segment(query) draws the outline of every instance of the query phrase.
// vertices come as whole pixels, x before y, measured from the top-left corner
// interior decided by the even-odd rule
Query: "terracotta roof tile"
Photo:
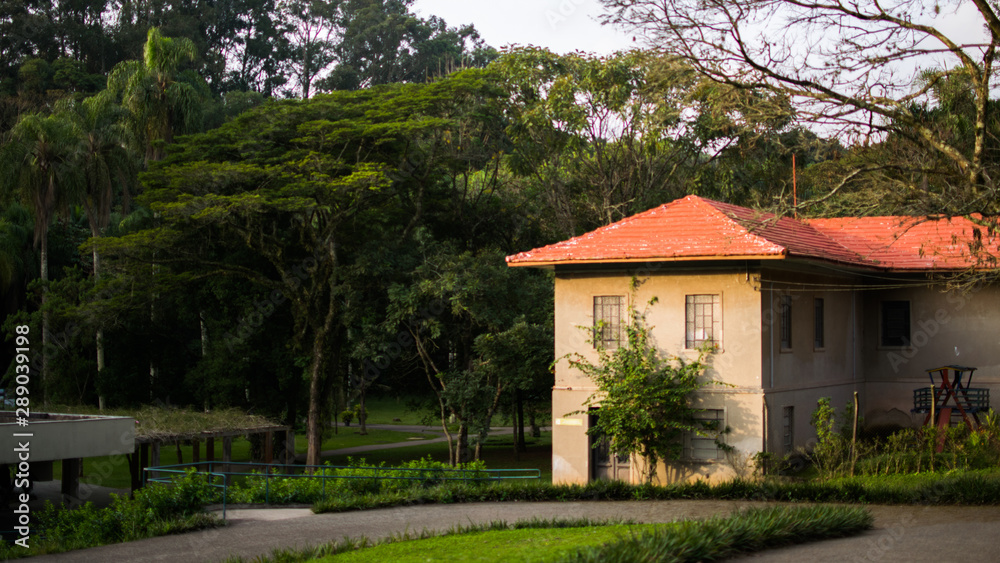
[[[855,250],[865,262],[889,269],[909,270],[964,269],[971,267],[997,267],[988,257],[997,255],[1000,248],[1000,238],[997,233],[990,233],[988,227],[977,225],[972,219],[963,217],[933,219],[928,218],[890,216],[877,217],[822,219],[809,219],[808,223],[832,239]]]
[[[508,264],[515,266],[550,266],[560,264],[605,263],[644,261],[726,259],[781,259],[796,257],[895,270],[963,269],[976,264],[969,249],[975,225],[969,219],[959,218],[937,221],[898,217],[798,220],[765,213],[692,195],[663,205],[569,240],[507,257]],[[980,237],[988,249],[997,250],[1000,246],[997,235]]]

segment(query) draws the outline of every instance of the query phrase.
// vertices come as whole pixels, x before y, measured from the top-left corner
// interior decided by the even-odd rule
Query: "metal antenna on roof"
[[[797,190],[796,167],[796,157],[794,153],[792,155],[792,165],[793,187],[793,217],[797,219]]]

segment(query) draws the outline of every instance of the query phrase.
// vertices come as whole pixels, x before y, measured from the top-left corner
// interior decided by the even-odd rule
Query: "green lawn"
[[[366,407],[368,414],[367,423],[372,424],[423,425],[424,412],[409,410],[407,398],[379,397],[379,398],[366,398]],[[351,427],[355,426],[358,421],[354,420]]]
[[[541,438],[526,437],[527,451],[519,454],[519,459],[515,458],[512,435],[493,436],[488,439],[483,448],[482,457],[489,469],[511,469],[538,468],[541,472],[541,481],[551,482],[551,432],[543,432]],[[392,466],[404,461],[423,458],[428,456],[437,461],[447,462],[448,456],[448,447],[446,442],[383,450],[349,456],[356,459],[363,457],[369,464],[383,463]],[[334,465],[347,465],[348,456],[332,456],[324,459]]]
[[[523,562],[540,562],[557,560],[576,551],[582,547],[602,545],[625,537],[629,534],[652,529],[663,524],[645,524],[641,525],[619,525],[572,528],[552,528],[478,532],[387,544],[319,559],[313,561],[328,563],[355,563],[391,561],[395,563],[421,562],[466,562],[481,563],[514,561]]]

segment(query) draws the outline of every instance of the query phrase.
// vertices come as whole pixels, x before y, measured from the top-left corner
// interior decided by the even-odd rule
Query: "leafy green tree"
[[[750,147],[765,133],[777,133],[787,124],[790,112],[787,102],[779,97],[743,92],[738,88],[701,81],[690,66],[674,58],[636,50],[602,58],[579,54],[559,55],[535,47],[509,52],[490,66],[509,95],[507,130],[513,144],[509,164],[513,172],[528,179],[562,237],[575,236],[691,192],[728,199],[740,198],[744,186],[713,193],[718,184],[706,172],[732,153],[735,146]]]
[[[308,99],[312,92],[313,83],[322,75],[328,72],[328,67],[334,62],[336,39],[340,30],[339,23],[342,0],[285,0],[278,5],[283,17],[290,24],[287,33],[293,55],[289,65],[294,69],[301,92],[301,99]]]
[[[449,442],[450,462],[455,465],[477,459],[503,395],[519,387],[527,387],[535,377],[549,377],[547,367],[551,360],[551,341],[539,333],[551,328],[551,279],[539,273],[507,268],[501,252],[490,250],[458,252],[452,245],[429,243],[423,261],[413,272],[410,281],[389,288],[389,328],[403,326],[408,332],[435,398],[441,423]],[[447,421],[453,417],[458,424],[457,433],[453,435]],[[470,434],[476,434],[475,447],[470,450]],[[527,352],[532,354],[530,361],[518,355]]]
[[[486,45],[472,25],[452,29],[440,17],[420,18],[411,11],[414,0],[345,0],[341,5],[340,27],[342,36],[332,46],[336,65],[329,76],[322,81],[320,87],[326,89],[356,89],[398,82],[424,82],[431,78],[443,76],[462,68],[483,67],[496,56],[496,51]]]
[[[650,484],[655,477],[659,461],[679,460],[683,452],[683,438],[686,433],[713,434],[717,436],[722,428],[707,428],[695,418],[699,410],[691,406],[693,395],[709,383],[702,377],[707,366],[705,361],[708,350],[703,350],[696,360],[688,361],[678,357],[664,357],[653,343],[644,313],[629,305],[629,323],[623,327],[626,339],[622,345],[611,350],[598,346],[598,361],[593,363],[580,354],[569,355],[570,365],[586,374],[600,390],[586,400],[585,406],[599,409],[598,422],[587,432],[592,435],[609,437],[611,451],[616,455],[641,456],[644,461],[645,479]],[[632,285],[633,302],[639,282],[633,278]],[[597,331],[601,327],[588,327],[587,331]],[[654,297],[648,305],[657,303]]]
[[[139,199],[159,215],[159,224],[138,233],[95,241],[100,251],[126,273],[142,279],[151,261],[163,267],[154,286],[184,284],[214,276],[235,276],[251,282],[268,297],[258,305],[262,315],[270,316],[280,303],[290,307],[294,324],[289,339],[306,380],[308,463],[319,463],[319,448],[333,388],[344,376],[345,299],[345,272],[363,243],[386,232],[407,239],[406,229],[398,230],[428,205],[427,185],[435,183],[441,163],[434,148],[444,143],[442,131],[454,126],[453,112],[488,87],[482,78],[474,74],[432,84],[386,87],[358,92],[345,92],[261,106],[211,132],[185,138],[168,157],[144,176],[146,191]]]
[[[82,142],[77,171],[80,175],[81,199],[88,221],[92,238],[101,237],[108,224],[115,202],[120,201],[126,209],[130,199],[130,185],[134,185],[139,166],[133,137],[126,126],[127,114],[106,92],[77,103],[69,104],[62,114],[72,121]],[[96,359],[97,377],[100,381],[105,365],[104,328],[99,326],[95,330]],[[101,273],[99,253],[95,245],[92,249],[92,270],[94,283],[99,283]],[[101,406],[105,402],[101,396]]]

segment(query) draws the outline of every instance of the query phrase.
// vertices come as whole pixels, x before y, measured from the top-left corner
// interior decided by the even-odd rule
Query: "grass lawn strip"
[[[519,521],[511,528],[501,521],[482,526],[471,526],[437,534],[424,532],[422,540],[403,535],[371,545],[365,538],[299,550],[276,551],[271,558],[255,559],[261,563],[293,563],[305,561],[328,563],[399,562],[465,562],[486,563],[514,561],[560,563],[635,561],[639,560],[689,562],[708,560],[796,543],[857,534],[872,527],[873,518],[869,511],[860,507],[821,506],[750,508],[725,517],[660,524],[606,523],[588,521],[546,520]],[[231,563],[243,562],[241,558],[230,558]]]
[[[570,528],[527,529],[480,532],[393,543],[314,560],[326,563],[380,563],[391,561],[395,563],[422,562],[487,563],[516,561],[521,562],[539,562],[552,561],[572,554],[581,546],[596,546],[624,539],[629,534],[670,525],[660,524],[639,524],[635,525],[617,525]]]

